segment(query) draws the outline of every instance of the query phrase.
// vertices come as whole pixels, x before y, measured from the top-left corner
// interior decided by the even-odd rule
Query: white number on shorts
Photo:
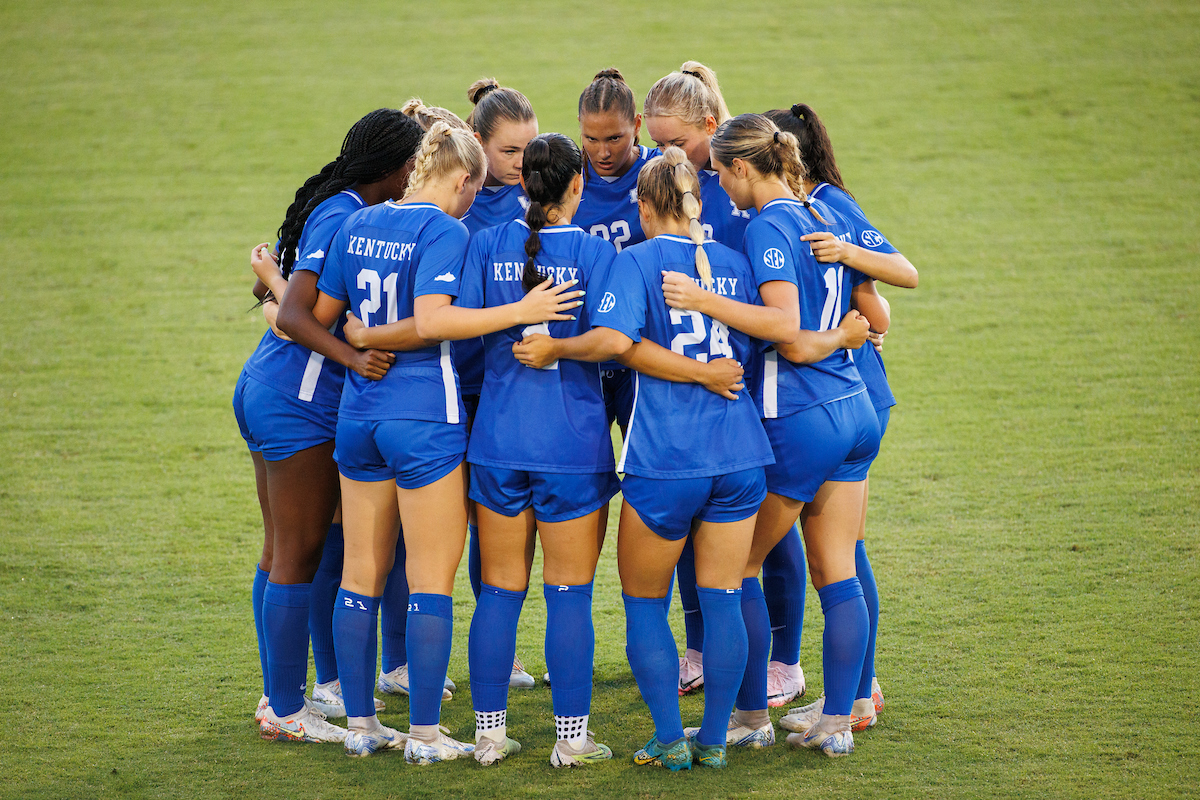
[[[609,227],[601,223],[592,226],[589,230],[590,234],[599,236],[607,241],[611,241],[614,245],[618,253],[622,250],[622,245],[630,239],[632,235],[628,223],[623,220],[617,220],[611,224],[611,233]]]
[[[842,303],[842,291],[843,265],[839,264],[837,266],[828,268],[823,276],[827,294],[823,309],[819,330],[824,331],[836,327],[839,321],[838,312]]]

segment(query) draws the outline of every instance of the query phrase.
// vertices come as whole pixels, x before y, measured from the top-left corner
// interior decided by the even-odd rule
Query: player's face
[[[709,143],[712,133],[704,127],[698,127],[688,124],[678,117],[670,116],[655,116],[646,118],[647,131],[658,147],[665,150],[669,145],[683,149],[689,160],[698,171],[707,167],[710,159]]]
[[[615,111],[587,113],[579,117],[583,147],[592,167],[598,175],[609,177],[623,175],[636,159],[637,149],[635,143],[642,119],[638,114],[632,121],[623,118]]]
[[[499,123],[487,142],[481,142],[487,159],[487,175],[486,184],[491,185],[513,185],[519,183],[525,146],[538,134],[537,120],[522,121],[504,120]]]
[[[734,169],[724,166],[718,159],[713,159],[710,166],[717,172],[720,185],[739,210],[746,210],[754,205],[749,182],[743,178],[739,178]]]

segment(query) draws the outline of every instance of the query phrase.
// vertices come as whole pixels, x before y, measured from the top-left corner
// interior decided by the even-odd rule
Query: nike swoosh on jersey
[[[444,282],[451,282],[455,280],[456,276],[451,273],[446,273],[446,274],[435,276],[434,280]]]

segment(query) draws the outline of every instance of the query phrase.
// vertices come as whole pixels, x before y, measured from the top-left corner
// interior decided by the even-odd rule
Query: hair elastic
[[[689,70],[681,70],[681,74],[689,75],[699,79],[703,80],[701,74],[697,72]]]
[[[777,144],[779,143],[780,139],[779,140],[780,133],[781,132],[777,130],[773,132],[773,142]]]
[[[477,104],[490,93],[501,88],[499,85],[492,84],[482,88],[476,101]]]

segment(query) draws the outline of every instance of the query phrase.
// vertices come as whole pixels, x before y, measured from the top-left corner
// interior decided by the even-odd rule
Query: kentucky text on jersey
[[[493,281],[521,281],[524,273],[525,263],[514,261],[492,262]],[[575,267],[559,266],[543,266],[539,265],[535,268],[542,276],[553,278],[555,284],[577,279],[579,274],[579,269]]]
[[[380,240],[359,236],[350,236],[346,254],[381,259],[390,261],[399,260],[411,256],[415,243],[405,243],[386,240]]]

